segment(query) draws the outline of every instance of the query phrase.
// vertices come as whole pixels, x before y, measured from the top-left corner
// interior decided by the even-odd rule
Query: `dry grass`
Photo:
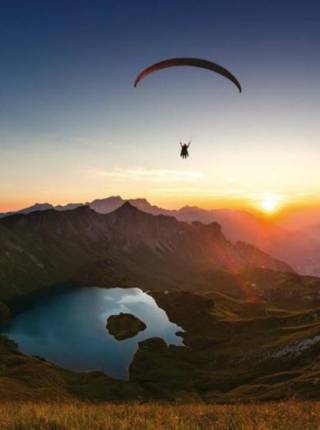
[[[25,403],[0,403],[0,430],[174,430],[219,430],[313,430],[320,429],[320,402],[302,402],[290,401],[285,402],[244,405],[213,405],[197,404],[185,405],[163,404],[104,404],[96,405],[80,403],[65,404]]]

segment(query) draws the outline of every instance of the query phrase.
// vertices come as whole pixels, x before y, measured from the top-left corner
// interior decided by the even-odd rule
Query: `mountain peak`
[[[53,205],[52,205],[48,203],[38,203],[38,202],[33,205],[29,207],[22,209],[16,212],[19,213],[24,214],[28,214],[37,211],[44,211],[52,209],[54,209]]]
[[[118,213],[133,213],[142,212],[134,206],[128,201],[125,201],[119,208],[114,211]]]

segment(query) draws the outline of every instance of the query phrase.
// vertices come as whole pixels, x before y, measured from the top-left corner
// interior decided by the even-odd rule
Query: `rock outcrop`
[[[113,315],[108,318],[107,323],[107,328],[110,334],[118,340],[124,340],[135,336],[141,331],[146,330],[146,324],[138,318],[131,314],[125,313],[121,313],[118,315]]]

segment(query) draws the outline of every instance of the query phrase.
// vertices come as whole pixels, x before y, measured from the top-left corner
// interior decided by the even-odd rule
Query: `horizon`
[[[8,210],[0,210],[0,214],[13,213],[39,205],[52,205],[54,208],[60,206],[65,206],[69,204],[75,204],[88,205],[97,200],[104,200],[114,198],[118,198],[122,199],[124,203],[133,200],[144,200],[152,206],[156,206],[164,210],[181,210],[185,208],[194,208],[209,211],[218,211],[231,210],[238,211],[250,214],[257,218],[276,223],[286,223],[287,222],[289,226],[293,218],[293,226],[295,223],[295,214],[299,217],[298,223],[307,225],[311,225],[314,223],[308,221],[308,217],[318,216],[320,211],[320,205],[295,205],[277,208],[277,210],[269,210],[262,207],[263,201],[258,204],[250,206],[244,206],[240,204],[228,205],[203,206],[195,204],[191,202],[180,205],[164,205],[160,203],[141,196],[129,196],[125,197],[117,194],[107,196],[90,198],[83,201],[77,201],[73,200],[60,202],[46,201],[34,201],[22,207],[12,208]]]
[[[32,1],[3,2],[0,18],[3,54],[3,69],[0,87],[2,98],[0,143],[1,151],[0,211],[4,212],[28,206],[35,201],[49,201],[59,205],[69,201],[83,201],[115,194],[130,198],[140,194],[160,206],[171,208],[193,205],[208,208],[227,207],[272,214],[298,207],[320,207],[320,180],[317,155],[320,130],[317,114],[320,99],[317,91],[320,62],[313,54],[318,51],[320,6],[313,2],[306,7],[299,2],[284,1],[280,5],[263,1],[259,6],[252,0],[230,5],[204,1],[201,5],[186,0],[183,11],[180,2],[156,1],[153,6],[143,0],[138,9],[132,3],[111,1],[106,4],[81,0],[75,6],[59,1],[54,4]],[[136,75],[147,65],[165,57],[190,56],[208,58],[230,69],[240,80],[244,91],[240,95],[226,79],[202,70],[183,68],[161,72],[149,77],[136,88],[132,86]],[[192,141],[189,160],[181,160],[179,156],[179,141]]]

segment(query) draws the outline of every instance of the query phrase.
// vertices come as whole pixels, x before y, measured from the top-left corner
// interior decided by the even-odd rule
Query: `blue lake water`
[[[183,329],[169,321],[165,311],[158,307],[153,298],[139,289],[134,288],[128,289],[115,288],[109,289],[91,287],[72,289],[56,294],[36,299],[32,306],[19,313],[8,323],[1,327],[0,332],[16,342],[23,353],[30,355],[38,355],[65,368],[78,371],[100,370],[114,377],[125,379],[128,375],[128,368],[138,347],[138,342],[151,337],[162,337],[168,344],[183,345],[182,338],[175,334]],[[121,312],[131,313],[146,323],[147,328],[134,337],[121,341],[116,341],[106,328],[106,320],[110,316]]]

